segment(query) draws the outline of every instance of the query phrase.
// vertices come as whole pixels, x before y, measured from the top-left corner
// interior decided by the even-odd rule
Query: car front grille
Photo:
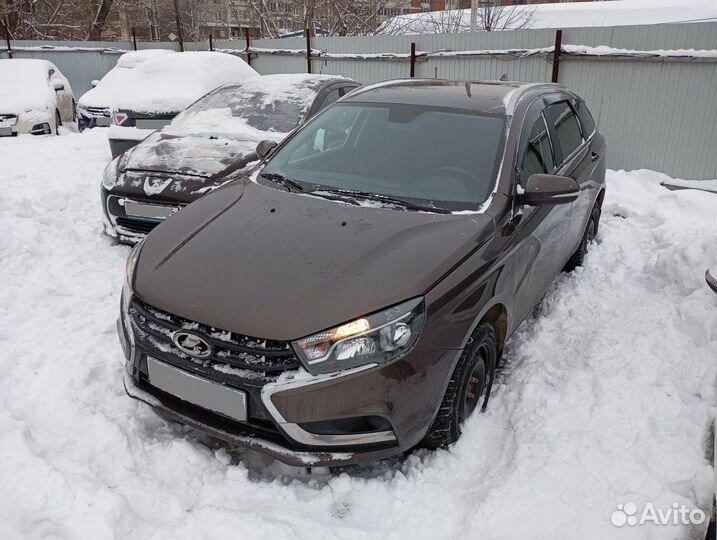
[[[288,342],[274,341],[254,338],[219,329],[182,318],[161,310],[136,298],[130,303],[129,312],[135,327],[138,331],[136,337],[148,351],[178,367],[189,370],[208,378],[231,384],[240,384],[248,381],[253,385],[263,385],[285,371],[298,369],[301,365]],[[194,358],[180,350],[174,343],[172,337],[175,332],[181,330],[198,335],[211,345],[211,355],[206,358]]]
[[[153,230],[162,221],[154,221],[124,217],[116,217],[116,224],[121,227],[130,231],[138,233],[146,234]]]
[[[87,107],[86,110],[91,116],[96,117],[105,117],[110,118],[110,108],[94,107]]]

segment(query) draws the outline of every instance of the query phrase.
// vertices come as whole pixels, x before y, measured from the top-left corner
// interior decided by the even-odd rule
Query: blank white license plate
[[[12,128],[10,127],[0,127],[0,136],[11,136],[12,134]]]
[[[171,120],[167,119],[136,119],[136,127],[142,129],[150,129],[155,130],[160,129],[165,126],[169,124]]]
[[[147,204],[126,200],[124,204],[125,212],[127,216],[149,219],[160,220],[166,219],[176,212],[177,208],[168,206]]]
[[[110,126],[111,122],[110,118],[104,117],[96,117],[95,122],[96,126],[101,127]]]
[[[222,414],[237,421],[247,421],[246,395],[244,392],[219,384],[191,374],[151,357],[147,357],[147,365],[150,384],[185,401]]]

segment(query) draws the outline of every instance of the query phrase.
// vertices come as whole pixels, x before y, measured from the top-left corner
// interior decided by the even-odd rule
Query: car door
[[[524,191],[531,174],[555,174],[558,169],[560,156],[554,144],[546,115],[546,105],[543,98],[537,98],[529,108],[523,121],[517,156],[513,218],[522,268],[526,268],[523,280],[518,286],[514,303],[515,321],[521,321],[540,299],[563,265],[564,239],[569,225],[570,215],[570,205],[527,206],[521,203],[520,194]]]
[[[64,77],[60,76],[55,68],[50,68],[48,71],[48,82],[50,87],[50,91],[55,93],[56,99],[56,106],[61,118],[63,122],[68,120],[71,116],[71,112],[68,116],[68,95],[66,83]],[[58,90],[54,89],[56,84],[62,85],[62,89]],[[71,109],[71,102],[69,107]]]
[[[590,181],[592,166],[589,144],[587,144],[574,108],[574,97],[565,95],[558,95],[550,99],[546,108],[545,115],[559,158],[557,169],[557,174],[572,178],[577,181],[580,186],[580,193],[577,199],[569,205],[559,205],[559,209],[565,211],[568,224],[561,251],[561,255],[563,264],[575,252],[582,238],[594,197],[594,191]]]

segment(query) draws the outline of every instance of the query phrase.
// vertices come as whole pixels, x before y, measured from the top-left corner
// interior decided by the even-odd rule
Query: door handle
[[[598,158],[599,160],[600,154],[598,153],[593,151],[591,154],[591,161],[595,162]]]

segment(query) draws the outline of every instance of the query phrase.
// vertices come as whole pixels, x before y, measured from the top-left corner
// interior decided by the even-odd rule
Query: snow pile
[[[237,82],[259,75],[246,62],[235,56],[218,52],[196,51],[165,55],[146,61],[133,70],[131,79],[125,91],[117,96],[113,105],[114,110],[129,110],[137,112],[149,112],[170,113],[182,110],[194,101],[211,90],[223,84]]]
[[[15,539],[236,539],[421,539],[454,538],[646,539],[688,537],[688,531],[667,527],[610,525],[610,517],[618,504],[650,502],[667,511],[673,503],[709,508],[713,471],[705,456],[706,431],[714,413],[717,346],[717,298],[704,284],[704,269],[717,259],[716,195],[694,190],[670,191],[659,185],[662,176],[649,172],[610,172],[599,241],[588,255],[586,267],[557,279],[538,311],[509,343],[503,368],[488,413],[471,418],[461,441],[451,451],[429,452],[310,480],[248,452],[235,461],[225,450],[206,447],[192,433],[158,419],[148,408],[125,397],[122,387],[123,360],[114,326],[128,248],[114,245],[102,235],[98,187],[108,155],[104,134],[93,130],[54,138],[21,137],[0,141],[0,160],[3,164],[3,195],[0,199],[0,263],[4,280],[0,292],[0,479],[0,520],[4,537]]]
[[[501,27],[500,21],[506,21],[508,30],[518,28],[526,24],[526,19],[530,17],[527,27],[532,29],[640,25],[717,20],[717,3],[712,0],[687,0],[676,5],[675,0],[618,0],[614,1],[581,2],[546,4],[518,5],[510,16],[493,15]],[[386,21],[378,31],[383,34],[413,34],[470,31],[470,9],[461,10],[430,12],[396,16]],[[513,5],[506,9],[513,10]]]

